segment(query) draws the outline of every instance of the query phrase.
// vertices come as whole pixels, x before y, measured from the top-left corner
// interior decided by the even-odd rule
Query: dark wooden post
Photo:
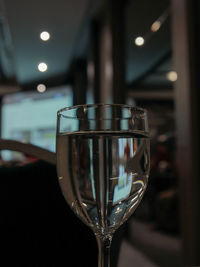
[[[76,60],[73,67],[73,104],[76,105],[81,104],[85,104],[86,102],[87,81],[87,76],[86,61],[82,59]]]
[[[104,11],[95,19],[93,23],[92,34],[92,60],[94,68],[94,95],[95,99],[94,102],[111,103],[125,103],[125,51],[124,44],[125,40],[124,36],[125,32],[124,27],[124,12],[125,2],[121,0],[117,1],[109,0],[105,2]]]
[[[174,53],[174,61],[178,76],[175,88],[176,119],[177,135],[177,161],[179,170],[180,198],[181,227],[182,231],[184,264],[187,266],[200,266],[200,160],[199,156],[200,146],[199,142],[200,138],[199,123],[199,114],[200,110],[199,99],[199,90],[200,86],[199,75],[199,69],[200,57],[199,52],[200,46],[199,37],[199,30],[197,22],[198,15],[197,13],[199,9],[197,0],[172,0],[172,22]]]
[[[113,76],[112,86],[113,98],[113,102],[116,103],[125,103],[125,98],[126,94],[125,89],[125,5],[126,1],[122,0],[117,1],[111,0],[109,1],[108,2],[108,20],[110,24],[111,35],[112,47],[112,54]]]

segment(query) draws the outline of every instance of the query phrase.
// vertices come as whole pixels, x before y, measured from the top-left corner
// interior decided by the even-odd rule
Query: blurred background
[[[198,193],[200,188],[199,153],[199,68],[200,4],[198,0],[121,0],[117,1],[111,0],[54,0],[48,1],[0,0],[0,116],[1,138],[10,139],[31,143],[55,152],[56,110],[66,106],[87,103],[125,103],[147,108],[149,116],[151,147],[151,171],[148,188],[143,200],[134,214],[127,224],[121,248],[118,265],[123,267],[136,266],[200,266],[200,197]],[[1,151],[1,164],[7,161],[27,161],[26,156],[15,152]]]

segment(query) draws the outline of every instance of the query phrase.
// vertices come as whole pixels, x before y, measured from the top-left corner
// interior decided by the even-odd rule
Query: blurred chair
[[[94,235],[90,229],[77,218],[66,203],[62,194],[58,183],[55,164],[56,160],[55,154],[39,147],[32,145],[9,140],[0,140],[0,150],[4,149],[22,152],[38,159],[37,161],[20,166],[0,166],[0,234],[1,256],[5,255],[9,253],[10,257],[0,257],[0,266],[53,266],[57,267],[62,266],[81,266],[91,267],[97,266],[97,247]],[[119,249],[121,242],[122,234],[119,232],[114,241],[114,245],[112,249],[112,266],[116,267],[119,253]],[[10,265],[10,260],[14,261],[14,265]]]

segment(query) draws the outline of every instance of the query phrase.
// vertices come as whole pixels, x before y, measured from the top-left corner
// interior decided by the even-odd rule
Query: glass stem
[[[98,247],[98,267],[110,267],[110,251],[112,239],[112,236],[109,235],[109,236],[104,237],[97,235],[96,236]]]

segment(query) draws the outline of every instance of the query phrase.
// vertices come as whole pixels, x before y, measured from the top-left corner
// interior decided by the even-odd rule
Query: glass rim
[[[93,108],[102,107],[117,107],[126,108],[132,110],[136,112],[140,112],[143,113],[139,115],[140,118],[143,118],[145,114],[146,116],[147,114],[147,110],[144,108],[139,107],[126,104],[110,104],[99,103],[95,104],[82,104],[65,107],[57,111],[57,116],[63,116],[64,118],[71,119],[81,120],[85,118],[80,118],[73,116],[66,115],[62,114],[63,112],[77,109],[82,107],[83,108],[90,108],[95,107]],[[102,118],[98,120],[102,120],[120,120],[131,119],[131,117],[124,117],[126,118],[120,117],[122,118]],[[90,118],[87,119],[90,120],[94,120],[96,119]],[[138,114],[136,115],[138,116]]]

